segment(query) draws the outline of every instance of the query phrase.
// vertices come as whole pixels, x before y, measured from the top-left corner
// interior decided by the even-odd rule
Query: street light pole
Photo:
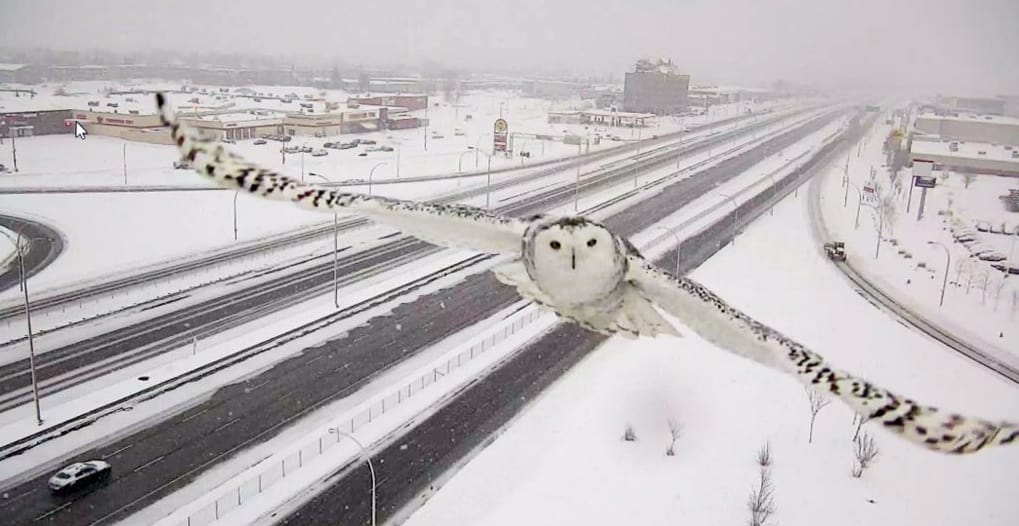
[[[734,207],[734,214],[733,227],[732,240],[733,246],[735,243],[735,239],[737,231],[738,213],[738,206],[734,197],[724,193],[719,194],[727,199],[731,201]]]
[[[237,207],[237,198],[240,194],[239,191],[235,191],[235,194],[233,200],[233,228],[234,240],[237,241],[238,239],[238,230]]]
[[[338,214],[334,212],[334,218],[333,239],[334,243],[333,260],[333,273],[334,305],[337,309],[339,308],[338,295]],[[327,182],[331,182],[326,177],[320,174],[309,172],[309,176],[315,176],[321,178]]]
[[[127,185],[127,174],[126,151],[126,142],[123,146],[123,151],[122,155],[123,161],[123,166],[124,184]]]
[[[465,155],[471,153],[470,150],[466,150],[459,155],[458,162],[458,174],[462,173],[462,160],[464,156]]]
[[[670,229],[663,226],[657,226],[654,228],[664,230],[668,233],[672,234],[676,240],[676,249],[675,267],[674,276],[679,277],[680,275],[680,247],[682,242],[677,233]]]
[[[640,159],[640,152],[641,140],[642,128],[638,128],[637,149],[635,160],[634,183],[634,188],[638,188],[638,182]]]
[[[370,169],[368,183],[368,195],[371,195],[372,181],[374,170],[381,166],[389,163],[385,162],[379,162]]]
[[[578,142],[578,155],[576,165],[575,195],[575,213],[579,211],[579,184],[580,180],[581,158],[581,146]]]
[[[27,284],[27,277],[24,265],[24,252],[21,246],[21,241],[23,237],[23,230],[26,226],[22,226],[18,231],[15,243],[15,248],[18,253],[19,274],[24,300],[24,308],[28,333],[28,337],[30,356],[30,371],[35,409],[36,411],[37,425],[42,425],[41,409],[38,388],[38,381],[36,372],[33,331],[31,324],[29,294]],[[28,241],[29,250],[31,247],[31,243],[41,238],[33,238]]]
[[[337,434],[337,441],[339,441],[339,437],[342,436],[350,439],[358,446],[363,457],[368,465],[370,471],[372,482],[371,495],[372,493],[372,512],[371,525],[376,526],[376,505],[377,501],[376,494],[376,477],[372,462],[367,450],[360,441],[355,438],[352,434],[343,431],[338,428],[330,428],[330,432],[333,432]]]
[[[854,226],[854,230],[858,230],[859,222],[859,217],[860,211],[862,204],[862,193],[859,187],[854,183],[847,181],[846,187],[848,191],[849,186],[852,186],[858,195],[858,205],[856,211]]]
[[[935,245],[939,246],[944,249],[947,257],[940,297],[939,307],[943,305],[945,293],[947,282],[947,278],[950,266],[951,257],[949,249],[941,243],[933,241],[926,242],[930,245]]]
[[[301,153],[301,178],[302,182],[303,182],[305,178],[304,165],[304,161],[305,153],[304,151],[306,144],[302,144]]]

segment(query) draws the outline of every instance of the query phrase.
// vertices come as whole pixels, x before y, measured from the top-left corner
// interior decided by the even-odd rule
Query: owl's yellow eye
[[[561,247],[561,243],[555,240],[554,240],[550,242],[550,247],[554,250],[559,250]]]

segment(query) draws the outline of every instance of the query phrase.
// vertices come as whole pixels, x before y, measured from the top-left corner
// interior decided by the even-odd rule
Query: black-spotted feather
[[[988,447],[1019,442],[1019,425],[1008,422],[997,423],[946,412],[895,394],[852,374],[835,369],[818,354],[733,307],[701,284],[687,278],[671,276],[650,264],[640,256],[630,255],[629,279],[663,308],[703,338],[723,348],[759,363],[793,375],[801,382],[821,391],[831,393],[869,421],[873,421],[913,442],[936,451],[948,453],[971,453]]]

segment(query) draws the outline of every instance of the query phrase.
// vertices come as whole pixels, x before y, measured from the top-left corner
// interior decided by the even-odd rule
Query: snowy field
[[[953,241],[949,211],[956,218],[975,230],[979,221],[1014,229],[1019,223],[1019,214],[1006,211],[998,197],[1017,187],[1016,179],[982,175],[975,176],[967,189],[963,175],[935,172],[939,186],[928,190],[923,218],[916,220],[922,189],[913,188],[912,202],[907,213],[908,183],[911,179],[911,169],[907,167],[898,176],[904,183],[900,192],[890,185],[880,145],[891,129],[880,120],[859,150],[854,149],[849,156],[849,180],[862,189],[872,168],[895,210],[885,220],[883,238],[877,259],[874,250],[879,222],[872,207],[861,207],[858,229],[855,224],[858,193],[851,186],[848,190],[848,204],[843,207],[847,189],[842,185],[844,158],[824,175],[821,200],[826,223],[834,239],[844,240],[850,264],[886,292],[915,311],[965,340],[1019,357],[1019,276],[1008,277],[990,267],[991,263],[972,257],[965,245]],[[978,233],[980,242],[1007,256],[1011,250],[1013,261],[1019,258],[1011,237],[999,234]],[[943,305],[939,305],[946,264],[945,250],[927,241],[942,243],[952,255]]]
[[[466,524],[744,524],[750,516],[745,503],[757,479],[756,451],[767,441],[772,446],[776,512],[771,522],[791,526],[823,523],[838,525],[966,524],[1012,525],[1019,509],[1010,491],[1012,475],[1019,467],[1019,450],[1002,448],[964,457],[933,454],[868,424],[862,430],[875,436],[880,452],[877,460],[859,479],[851,478],[853,413],[837,401],[819,413],[811,445],[807,441],[809,418],[807,397],[797,381],[735,357],[688,333],[684,338],[629,341],[613,338],[537,399],[502,435],[473,459],[408,520],[411,526]],[[884,315],[857,294],[819,252],[809,232],[805,191],[751,225],[739,238],[692,274],[742,309],[825,355],[835,364],[923,402],[991,419],[1013,416],[1019,412],[1019,389]],[[684,424],[672,458],[664,455],[670,441],[669,418]],[[626,425],[633,425],[637,442],[622,440]]]

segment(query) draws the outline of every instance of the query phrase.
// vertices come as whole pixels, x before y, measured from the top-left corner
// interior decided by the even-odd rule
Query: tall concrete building
[[[633,71],[625,74],[623,105],[626,112],[653,113],[660,115],[671,114],[682,111],[687,107],[690,76],[679,74],[672,61],[659,59],[656,63],[643,59],[637,62]]]

